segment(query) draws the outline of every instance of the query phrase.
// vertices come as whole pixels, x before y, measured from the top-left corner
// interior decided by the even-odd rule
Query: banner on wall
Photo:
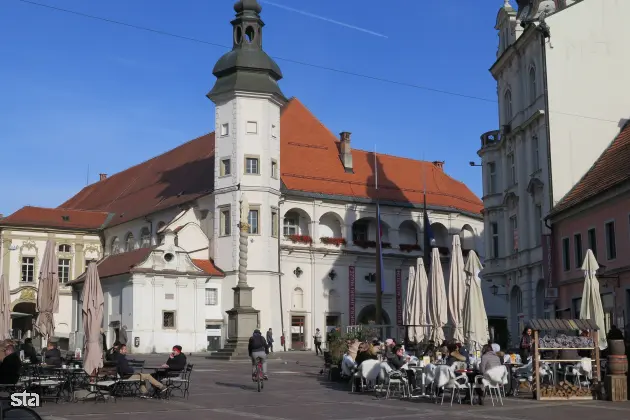
[[[402,294],[402,270],[397,268],[395,272],[396,294],[396,311],[397,325],[402,327],[403,323],[403,317]]]
[[[356,315],[355,310],[355,291],[356,287],[355,280],[355,266],[349,266],[349,307],[349,325],[355,325],[355,319]]]

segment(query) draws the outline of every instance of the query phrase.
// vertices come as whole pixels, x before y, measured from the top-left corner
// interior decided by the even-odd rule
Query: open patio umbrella
[[[444,341],[445,337],[443,327],[447,324],[448,318],[447,298],[446,297],[444,277],[438,247],[432,249],[432,257],[430,278],[429,285],[429,313],[431,328],[431,338],[438,346]]]
[[[8,280],[5,279],[4,275],[0,275],[0,340],[3,340],[11,338],[11,306],[9,289]]]
[[[58,313],[59,307],[59,283],[57,263],[55,256],[55,242],[48,239],[41,263],[37,296],[37,308],[38,315],[34,327],[41,336],[50,339],[54,334],[55,330],[54,317],[53,313]]]
[[[448,305],[450,318],[453,328],[453,341],[462,343],[464,340],[462,325],[463,312],[466,290],[464,266],[464,262],[459,235],[453,235],[451,266],[449,275],[448,298]]]
[[[103,318],[104,300],[103,293],[96,264],[93,260],[88,266],[83,289],[82,311],[84,332],[85,336],[84,369],[88,375],[95,375],[97,370],[103,366],[102,353],[101,345],[99,340],[101,327]]]
[[[599,328],[599,347],[601,351],[608,347],[605,331],[604,313],[601,299],[599,282],[596,276],[599,265],[591,249],[588,249],[583,263],[581,268],[584,272],[585,278],[580,313],[580,319],[591,319]]]
[[[488,343],[489,337],[487,315],[484,302],[479,274],[482,268],[479,258],[472,249],[469,253],[464,270],[467,277],[466,283],[467,285],[467,291],[464,305],[463,320],[463,331],[465,339],[469,346],[469,350],[481,350],[482,346]]]

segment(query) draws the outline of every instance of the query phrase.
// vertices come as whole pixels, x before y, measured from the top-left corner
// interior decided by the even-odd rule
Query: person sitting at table
[[[402,346],[396,345],[392,350],[393,355],[387,359],[388,365],[394,370],[400,371],[408,362],[410,358],[404,355],[404,350]],[[409,382],[413,387],[415,384],[415,373],[412,369],[406,369],[406,374]]]
[[[106,361],[115,362],[117,359],[117,353],[121,344],[120,342],[116,341],[111,348],[106,351],[105,355],[105,359]]]
[[[31,339],[30,337],[25,339],[24,344],[22,348],[24,352],[24,357],[29,359],[27,360],[29,360],[31,364],[37,364],[38,362],[38,358],[37,353],[32,343],[32,337]]]
[[[20,377],[20,372],[22,364],[19,354],[15,350],[15,345],[11,342],[5,344],[4,351],[4,358],[0,366],[0,383],[7,385],[15,385],[18,381]]]
[[[53,366],[57,368],[61,367],[62,363],[62,358],[61,353],[57,346],[57,343],[49,341],[43,355],[43,360],[45,365]]]
[[[463,346],[461,343],[457,342],[456,345],[458,353],[464,357],[465,359],[465,361],[468,365],[470,362],[470,353],[467,347]]]
[[[466,363],[466,358],[461,354],[459,352],[458,348],[456,344],[450,344],[448,347],[449,356],[446,359],[446,365],[451,366],[456,362],[461,362]]]
[[[165,364],[161,365],[164,370],[157,371],[151,375],[159,381],[165,377],[172,376],[173,373],[178,373],[184,370],[186,366],[187,362],[186,356],[182,352],[182,346],[176,345],[172,347],[172,352],[167,360]]]
[[[152,375],[143,373],[136,373],[133,367],[130,366],[126,357],[127,351],[127,345],[121,344],[117,352],[115,353],[117,365],[117,371],[121,378],[125,379],[129,379],[142,381],[140,388],[141,393],[146,396],[147,392],[146,382],[148,382],[162,394],[167,391],[168,388],[153,377]]]

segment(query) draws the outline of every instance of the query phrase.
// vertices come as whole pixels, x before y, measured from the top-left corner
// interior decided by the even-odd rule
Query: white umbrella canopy
[[[417,302],[418,302],[416,315],[417,317],[417,325],[418,325],[416,333],[420,338],[418,338],[418,342],[423,341],[429,335],[427,330],[428,306],[429,295],[428,294],[428,279],[426,269],[422,258],[418,258],[416,264],[417,284]]]
[[[37,295],[37,307],[36,309],[38,313],[37,320],[34,326],[39,334],[49,339],[54,335],[55,330],[54,313],[58,313],[59,309],[59,280],[57,271],[58,269],[55,253],[55,242],[52,240],[47,240],[43,257],[41,263],[41,267],[39,275],[39,281]]]
[[[466,290],[464,266],[464,262],[459,234],[453,236],[451,265],[449,275],[448,298],[448,304],[450,319],[453,326],[453,340],[460,343],[464,340],[462,324],[463,313]]]
[[[415,266],[409,266],[408,279],[404,310],[403,315],[404,317],[403,322],[407,327],[407,333],[409,340],[414,341],[416,337],[415,336],[415,331],[413,326],[415,325],[415,306],[416,276]]]
[[[471,350],[481,350],[482,346],[488,342],[489,338],[487,314],[483,297],[479,273],[482,269],[481,263],[476,253],[472,249],[469,253],[464,270],[467,277],[467,290],[463,314],[463,330],[465,339]]]
[[[102,353],[102,347],[99,340],[104,308],[104,298],[96,264],[93,260],[88,266],[83,289],[83,296],[82,311],[84,332],[86,340],[84,358],[84,369],[88,375],[93,375],[103,366]]]
[[[599,290],[600,288],[599,282],[596,276],[596,272],[600,267],[591,249],[588,249],[583,263],[581,268],[584,272],[585,278],[580,313],[580,319],[588,319],[593,320],[598,327],[600,332],[599,337],[599,346],[600,350],[606,349],[608,345],[605,333],[605,324],[603,307]]]
[[[432,249],[432,257],[430,278],[429,285],[429,315],[431,327],[431,339],[439,346],[445,339],[443,328],[448,322],[448,306],[445,288],[445,284],[442,266],[440,259],[439,250],[437,247]]]
[[[427,287],[428,281],[425,268],[421,258],[418,258],[416,265],[409,268],[409,278],[407,286],[407,294],[405,302],[404,323],[407,327],[407,334],[410,341],[421,342],[425,339]]]
[[[4,276],[5,275],[0,275],[0,340],[3,340],[11,338],[11,317],[12,319],[11,306],[10,295],[8,281]]]

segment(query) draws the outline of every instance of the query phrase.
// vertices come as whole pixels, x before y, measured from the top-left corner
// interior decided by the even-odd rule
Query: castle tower
[[[260,17],[261,7],[256,0],[240,0],[234,6],[236,16],[232,23],[233,49],[218,60],[213,70],[217,80],[207,97],[216,104],[215,120],[214,219],[214,261],[227,273],[226,282],[234,287],[234,294],[222,293],[224,307],[235,306],[228,312],[228,344],[222,353],[225,357],[246,356],[247,341],[255,328],[266,329],[280,324],[280,314],[273,302],[279,302],[277,257],[278,251],[280,181],[280,111],[286,100],[277,83],[283,77],[279,67],[263,50],[263,23]],[[247,223],[240,223],[243,202],[248,204]],[[246,224],[244,235],[239,231]],[[237,281],[240,268],[241,280]]]

